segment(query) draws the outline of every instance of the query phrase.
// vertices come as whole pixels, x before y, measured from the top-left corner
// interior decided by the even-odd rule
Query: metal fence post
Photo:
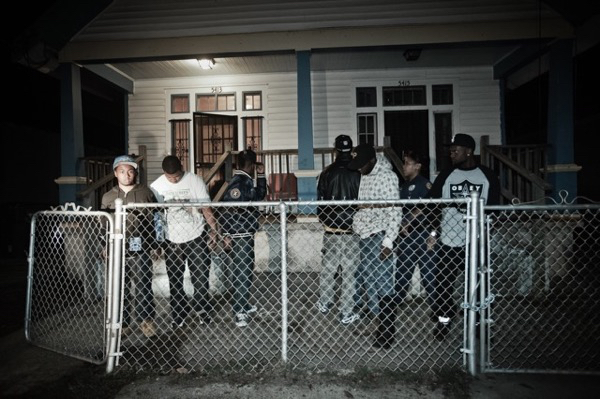
[[[109,236],[109,247],[108,251],[109,267],[109,277],[107,287],[108,309],[109,309],[107,321],[108,335],[108,348],[109,348],[106,372],[111,373],[114,369],[118,354],[117,350],[119,345],[120,329],[120,309],[121,291],[120,287],[121,279],[121,263],[123,247],[123,234],[122,230],[123,222],[123,201],[120,199],[115,199],[115,218],[113,226],[113,231]]]
[[[282,306],[282,341],[281,345],[282,355],[282,362],[287,364],[288,356],[287,350],[288,348],[288,297],[287,274],[287,205],[281,201],[279,205],[280,213],[281,249],[281,276],[282,292],[281,296]]]
[[[469,242],[468,289],[468,306],[467,310],[468,314],[467,331],[467,346],[465,350],[467,357],[468,370],[471,375],[476,375],[475,331],[476,321],[476,300],[478,272],[478,259],[479,247],[478,243],[479,211],[479,194],[476,192],[472,192],[468,218],[469,230]]]

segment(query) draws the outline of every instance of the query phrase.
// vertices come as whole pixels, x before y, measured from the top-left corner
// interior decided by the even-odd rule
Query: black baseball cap
[[[476,146],[475,140],[470,135],[461,133],[459,133],[454,135],[451,142],[444,145],[449,146],[453,146],[453,145],[465,147],[474,150]]]
[[[349,136],[345,135],[340,135],[336,137],[335,142],[335,149],[341,152],[349,152],[352,150],[353,144],[352,140]]]
[[[358,170],[364,166],[370,161],[376,157],[376,152],[374,148],[371,144],[363,143],[356,146],[352,152],[353,159],[350,162],[347,167],[352,170]]]

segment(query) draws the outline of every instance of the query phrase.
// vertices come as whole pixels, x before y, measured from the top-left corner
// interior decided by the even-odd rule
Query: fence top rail
[[[578,210],[600,210],[600,204],[546,204],[548,205],[540,204],[520,205],[508,205],[488,206],[484,206],[484,211],[530,211],[534,210],[547,211],[555,211]]]
[[[463,204],[467,204],[472,201],[468,198],[463,199],[423,199],[401,200],[356,200],[352,201],[346,200],[290,201],[268,201],[246,202],[197,202],[175,203],[131,203],[123,206],[123,209],[146,208],[170,208],[193,207],[249,207],[266,206],[270,207],[282,204],[289,206],[301,207],[318,206],[344,206],[379,205],[393,205],[440,204],[448,204],[452,205]]]

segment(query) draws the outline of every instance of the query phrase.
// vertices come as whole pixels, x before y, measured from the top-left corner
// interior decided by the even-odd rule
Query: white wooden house
[[[428,157],[431,178],[439,171],[441,144],[457,131],[471,134],[477,139],[488,135],[491,144],[503,144],[503,87],[515,87],[546,71],[550,72],[548,142],[555,150],[547,155],[557,172],[552,183],[556,190],[566,188],[575,193],[573,163],[572,56],[599,41],[597,29],[586,30],[586,26],[598,26],[597,14],[576,31],[575,26],[553,8],[561,2],[528,0],[442,0],[427,2],[408,0],[314,0],[224,0],[196,1],[120,0],[96,2],[94,9],[74,1],[64,0],[54,16],[65,24],[67,40],[55,40],[56,58],[38,68],[53,68],[52,61],[62,63],[62,81],[77,89],[79,68],[86,68],[123,88],[128,94],[128,152],[136,152],[139,145],[146,145],[149,182],[161,173],[160,163],[165,154],[181,154],[189,170],[201,171],[224,149],[225,137],[235,150],[251,145],[261,150],[298,149],[292,168],[299,175],[298,192],[309,197],[314,193],[314,177],[322,166],[314,148],[332,147],[334,137],[341,133],[382,146],[387,136],[396,153],[413,148]],[[84,134],[76,114],[82,111],[72,91],[62,93],[73,106],[62,131],[64,143],[75,144],[62,154],[64,183],[78,183],[75,160],[83,156],[81,142]],[[66,184],[61,189],[61,201],[72,200],[77,188]],[[50,42],[43,40],[27,49],[25,58]],[[214,61],[211,69],[201,69],[199,59]]]

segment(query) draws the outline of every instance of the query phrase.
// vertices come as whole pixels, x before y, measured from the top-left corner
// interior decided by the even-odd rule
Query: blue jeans
[[[362,303],[362,297],[366,292],[367,298],[367,305],[370,311],[375,315],[379,314],[380,310],[379,301],[385,296],[393,296],[395,292],[394,289],[394,257],[391,256],[384,260],[380,260],[381,245],[385,236],[385,232],[380,232],[363,239],[361,238],[359,242],[360,260],[356,275],[356,290],[355,303],[360,307]]]
[[[229,253],[231,260],[231,277],[234,290],[232,298],[232,308],[234,314],[245,312],[249,306],[249,301],[250,289],[252,285],[254,264],[254,236],[238,237],[232,239],[231,250]]]
[[[126,257],[126,262],[124,280],[123,326],[128,326],[131,321],[131,314],[135,312],[137,322],[138,321],[153,319],[155,315],[154,298],[152,287],[152,279],[153,273],[152,262],[148,253],[144,251],[138,254]]]
[[[437,302],[435,283],[437,267],[439,261],[436,249],[428,250],[426,241],[429,234],[427,231],[422,231],[414,230],[407,236],[401,236],[397,247],[398,257],[396,275],[396,299],[399,304],[406,296],[416,264],[418,264],[421,278],[421,283],[427,293],[427,300],[430,307],[432,308],[433,314],[437,314],[437,310],[436,306]]]
[[[182,243],[176,243],[168,242],[165,261],[170,290],[170,299],[171,313],[173,321],[178,324],[184,321],[190,310],[190,306],[184,288],[184,274],[187,261],[190,272],[190,277],[193,288],[193,293],[192,308],[198,312],[204,312],[211,313],[212,307],[209,298],[209,288],[210,256],[208,247],[204,234],[199,237],[188,242]]]

